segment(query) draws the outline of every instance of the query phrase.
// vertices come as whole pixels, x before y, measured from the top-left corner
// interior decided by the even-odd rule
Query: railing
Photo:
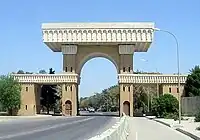
[[[79,81],[79,75],[77,74],[13,74],[11,75],[15,77],[13,78],[17,80],[21,83],[48,83],[46,84],[51,83],[49,84],[56,83],[78,83]]]
[[[118,74],[118,77],[119,83],[164,83],[162,84],[166,83],[170,83],[172,84],[174,83],[178,83],[178,75],[174,75],[170,74],[172,75],[160,74]],[[180,75],[180,83],[184,84],[186,82],[187,76],[188,75]]]
[[[123,112],[123,117],[121,117],[119,122],[118,122],[111,128],[104,132],[100,135],[98,135],[89,139],[90,140],[127,140],[127,139],[129,132],[128,116],[126,116]]]

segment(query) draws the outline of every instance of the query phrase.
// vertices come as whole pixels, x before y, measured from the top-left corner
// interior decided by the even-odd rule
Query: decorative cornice
[[[50,84],[71,83],[75,83],[79,84],[80,80],[80,78],[78,74],[13,74],[11,75],[15,77],[13,78],[17,80],[21,83],[33,83],[46,84]],[[178,77],[177,75],[173,75],[149,74],[118,74],[118,77],[119,83],[134,83],[139,84],[152,83],[157,84],[155,83],[164,84],[166,83],[171,84],[177,84],[178,82]],[[183,84],[184,84],[187,78],[187,75],[180,75],[180,83]]]
[[[120,43],[124,42],[128,43],[145,42],[152,42],[153,38],[153,33],[154,23],[136,23],[132,22],[134,23],[54,23],[44,24],[42,25],[43,35],[43,41],[46,42],[63,42],[68,43],[93,42],[97,42],[101,43],[112,42]]]
[[[119,83],[141,83],[139,84],[145,83],[143,84],[148,83],[158,83],[162,84],[167,83],[173,84],[176,83],[177,85],[178,81],[178,75],[165,75],[157,74],[159,75],[153,74],[148,74],[150,75],[146,74],[118,74],[118,79]],[[180,75],[180,83],[184,84],[187,78],[187,75]]]
[[[79,83],[79,75],[75,74],[12,74],[13,77],[14,75],[14,79],[18,80],[19,83],[31,83],[48,84],[53,84],[70,83]]]

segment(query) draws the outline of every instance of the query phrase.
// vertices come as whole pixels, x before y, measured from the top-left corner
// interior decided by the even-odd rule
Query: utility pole
[[[156,83],[157,95],[157,99],[159,96],[159,90],[158,77],[156,79]],[[158,71],[156,67],[156,72],[158,75]]]
[[[149,98],[149,93],[150,95],[149,90],[149,83],[148,86],[148,92],[147,90],[148,94],[148,113],[149,111],[149,103],[150,105],[149,101],[150,103]]]

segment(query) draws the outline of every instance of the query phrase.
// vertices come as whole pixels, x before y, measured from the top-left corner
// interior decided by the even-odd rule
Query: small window
[[[67,91],[67,85],[65,85],[65,91]]]
[[[28,91],[28,87],[26,87],[26,91]]]
[[[28,107],[26,104],[26,109],[27,111]]]
[[[70,88],[72,92],[72,85]]]
[[[171,88],[169,88],[169,93],[171,93]]]
[[[71,71],[72,73],[73,69],[71,66]]]
[[[123,91],[125,91],[125,86],[123,86]]]
[[[130,66],[128,69],[129,73],[131,70]]]
[[[67,67],[65,67],[65,72],[67,72]]]
[[[123,67],[123,72],[125,72],[125,67]]]
[[[130,87],[129,85],[128,90],[130,93]]]
[[[35,105],[33,107],[35,110]]]
[[[177,93],[179,93],[179,88],[177,88]]]

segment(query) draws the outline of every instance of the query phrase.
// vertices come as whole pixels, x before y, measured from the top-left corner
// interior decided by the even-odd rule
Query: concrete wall
[[[181,105],[182,115],[191,116],[195,115],[199,110],[200,112],[200,97],[182,97],[181,101]]]

